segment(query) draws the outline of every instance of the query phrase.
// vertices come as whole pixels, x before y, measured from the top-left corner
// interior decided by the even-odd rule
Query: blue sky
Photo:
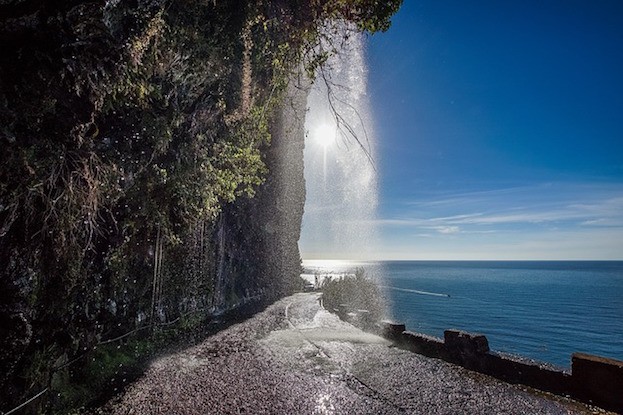
[[[380,238],[378,257],[401,259],[623,259],[623,1],[424,1],[406,0],[388,32],[368,38],[369,96],[373,107],[378,148],[376,158],[380,174],[378,223]]]
[[[388,32],[367,38],[368,96],[372,108],[376,145],[374,156],[379,175],[378,216],[368,224],[378,231],[374,259],[623,259],[623,1],[548,1],[405,1]],[[341,258],[340,246],[310,236],[309,216],[300,245],[304,257]],[[311,243],[326,247],[325,252],[310,252]]]

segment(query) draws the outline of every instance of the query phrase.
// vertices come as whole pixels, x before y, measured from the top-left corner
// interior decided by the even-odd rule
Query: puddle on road
[[[270,354],[277,364],[282,365],[290,370],[294,369],[313,373],[317,375],[335,375],[342,376],[348,372],[357,348],[369,345],[376,345],[389,346],[391,343],[382,337],[367,333],[341,320],[335,315],[323,309],[302,307],[298,304],[290,310],[286,306],[286,318],[291,328],[272,331],[265,337],[258,341],[259,345]]]
[[[378,336],[359,331],[350,331],[334,328],[317,328],[313,329],[301,329],[303,330],[291,329],[281,330],[272,332],[266,337],[259,342],[269,347],[274,346],[280,347],[297,348],[304,347],[310,343],[329,342],[338,342],[360,344],[377,344],[390,345],[390,342]]]
[[[300,347],[310,342],[340,342],[362,344],[380,344],[387,345],[391,344],[389,341],[379,336],[364,332],[342,321],[336,316],[321,308],[314,316],[313,319],[303,319],[299,320],[294,318],[290,319],[295,327],[288,329],[274,331],[264,338],[261,342],[267,345],[272,345],[284,347]]]

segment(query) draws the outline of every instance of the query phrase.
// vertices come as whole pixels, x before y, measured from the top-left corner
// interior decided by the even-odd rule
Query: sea
[[[486,335],[492,350],[523,356],[565,369],[570,368],[572,352],[581,352],[623,360],[623,261],[392,261],[370,262],[316,260],[303,262],[304,276],[313,281],[329,276],[338,277],[361,268],[382,287],[388,305],[387,316],[397,322],[404,322],[408,330],[442,338],[445,329],[457,329]]]

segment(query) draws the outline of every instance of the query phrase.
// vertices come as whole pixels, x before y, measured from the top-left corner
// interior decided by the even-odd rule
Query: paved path
[[[126,392],[102,409],[104,413],[123,414],[313,414],[580,414],[590,413],[589,409],[574,402],[535,393],[524,388],[507,384],[436,359],[431,359],[393,347],[385,339],[362,332],[319,307],[316,294],[297,294],[279,301],[247,321],[233,326],[182,352],[156,360],[142,377],[129,387]]]

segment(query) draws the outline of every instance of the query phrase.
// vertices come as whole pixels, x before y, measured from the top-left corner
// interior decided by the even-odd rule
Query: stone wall
[[[516,356],[493,352],[489,348],[487,337],[483,335],[454,330],[445,330],[443,339],[407,331],[404,324],[382,322],[381,327],[384,336],[396,342],[399,346],[416,353],[430,357],[437,358],[462,366],[468,369],[492,376],[510,383],[522,384],[545,391],[566,396],[613,411],[623,412],[623,361],[580,353],[573,354],[571,372],[562,371],[550,365]]]

